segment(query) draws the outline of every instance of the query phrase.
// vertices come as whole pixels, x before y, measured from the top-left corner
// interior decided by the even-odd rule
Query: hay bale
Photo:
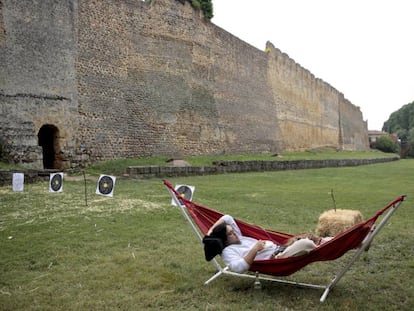
[[[331,236],[335,236],[343,232],[358,223],[362,221],[363,218],[361,212],[354,210],[345,210],[340,209],[336,210],[330,210],[326,211],[320,215],[317,230],[317,234],[322,237]]]

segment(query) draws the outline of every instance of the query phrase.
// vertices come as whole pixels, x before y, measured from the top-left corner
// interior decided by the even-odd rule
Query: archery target
[[[97,184],[96,194],[112,197],[113,195],[115,183],[116,178],[114,176],[104,175],[100,175],[100,177]]]
[[[50,176],[49,187],[49,191],[54,193],[63,191],[63,173],[51,173]]]
[[[13,173],[12,182],[12,187],[13,191],[23,191],[24,189],[24,173]]]
[[[175,189],[180,195],[181,196],[177,198],[180,199],[180,197],[184,198],[189,201],[193,200],[192,199],[195,188],[194,186],[182,185],[177,185],[176,184]],[[172,205],[176,206],[176,204],[174,200],[172,200]],[[181,201],[180,202],[181,204]]]

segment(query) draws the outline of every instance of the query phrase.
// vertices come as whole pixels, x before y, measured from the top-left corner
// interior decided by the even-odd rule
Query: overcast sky
[[[384,122],[388,119],[391,113],[414,101],[414,1],[410,0],[213,0],[213,23],[261,50],[265,49],[266,40],[271,42],[276,47],[317,77],[330,84],[362,111],[363,119],[368,121],[368,130],[381,130]]]

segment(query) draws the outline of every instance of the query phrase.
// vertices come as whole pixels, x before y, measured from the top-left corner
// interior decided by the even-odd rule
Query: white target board
[[[12,180],[12,187],[13,191],[23,191],[24,189],[24,173],[13,173]]]
[[[184,185],[177,185],[173,188],[179,193],[179,195],[178,199],[183,198],[189,201],[191,201],[192,200],[195,189],[195,187],[194,186]],[[175,206],[177,206],[177,205],[173,198],[171,204]],[[181,201],[180,202],[181,204]]]
[[[113,197],[114,189],[115,185],[116,177],[108,175],[100,175],[99,179],[97,183],[96,194],[102,195],[104,196]]]

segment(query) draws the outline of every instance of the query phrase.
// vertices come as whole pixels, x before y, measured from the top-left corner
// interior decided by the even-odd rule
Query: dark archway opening
[[[46,124],[41,127],[38,134],[38,140],[39,146],[41,146],[43,150],[43,165],[44,169],[62,169],[62,161],[60,157],[59,134],[59,130],[55,125]]]

